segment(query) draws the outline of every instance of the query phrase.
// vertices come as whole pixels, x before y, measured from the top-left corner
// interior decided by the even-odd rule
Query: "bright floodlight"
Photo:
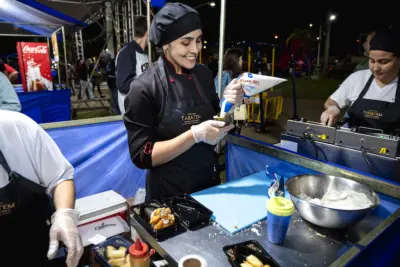
[[[313,24],[309,24],[309,27],[313,27]]]
[[[329,19],[330,21],[334,21],[336,19],[336,15],[332,14],[333,15],[330,15]]]
[[[215,7],[216,6],[215,2],[211,2],[208,4],[212,7]]]

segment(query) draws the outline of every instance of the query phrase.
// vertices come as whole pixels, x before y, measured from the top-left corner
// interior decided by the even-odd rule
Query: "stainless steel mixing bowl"
[[[338,229],[346,227],[360,220],[380,204],[380,200],[377,194],[367,186],[349,179],[321,174],[314,174],[312,175],[301,175],[290,178],[285,185],[297,210],[302,217],[306,220],[321,227]],[[366,194],[373,204],[374,205],[366,209],[354,210],[345,210],[328,208],[308,202],[308,201],[300,198],[302,193],[311,198],[317,198],[321,199],[325,193],[332,189],[339,191],[348,190],[353,190],[357,192]]]

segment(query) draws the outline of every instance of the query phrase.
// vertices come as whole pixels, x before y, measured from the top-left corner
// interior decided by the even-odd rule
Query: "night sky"
[[[360,34],[366,33],[376,28],[382,28],[398,21],[398,17],[395,8],[381,7],[377,4],[368,6],[364,0],[361,5],[349,1],[354,6],[348,7],[342,3],[328,1],[319,1],[315,3],[308,1],[298,1],[290,6],[291,1],[234,0],[227,0],[226,12],[226,19],[225,40],[238,41],[265,42],[274,41],[273,37],[276,33],[280,38],[274,42],[283,44],[286,38],[292,33],[294,28],[307,28],[311,22],[316,35],[319,25],[324,23],[330,9],[337,15],[337,19],[332,24],[331,45],[330,54],[339,57],[347,53],[357,54],[359,45],[363,42],[357,43],[360,38]],[[216,1],[217,5],[213,8],[206,5],[197,9],[201,16],[204,28],[204,39],[210,43],[218,41],[220,8],[219,1]],[[15,43],[18,39],[12,38],[0,37],[1,46],[0,55],[15,52]],[[97,56],[104,42],[102,39],[100,42],[86,45],[86,50],[93,53],[86,56]],[[90,38],[98,34],[98,25],[94,25],[84,31],[84,37]],[[182,2],[194,7],[205,2],[204,0],[182,0]],[[260,3],[266,3],[263,8]]]

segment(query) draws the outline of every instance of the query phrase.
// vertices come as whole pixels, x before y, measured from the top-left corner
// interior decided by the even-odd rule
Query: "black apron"
[[[389,134],[400,128],[400,83],[397,81],[397,86],[395,99],[394,103],[387,102],[379,100],[365,99],[363,98],[369,89],[370,86],[374,79],[372,74],[359,96],[353,104],[348,111],[349,118],[348,123],[351,128],[360,126],[370,128],[379,129],[384,131],[382,132]]]
[[[188,150],[171,161],[148,170],[146,178],[146,200],[159,199],[180,195],[184,193],[189,194],[195,192],[220,184],[217,163],[217,157],[214,151],[214,146],[201,142],[193,146]],[[195,74],[192,74],[194,86],[196,86],[200,96],[197,100],[183,101],[174,101],[171,97],[171,91],[179,85],[172,81],[168,83],[169,85],[166,105],[164,115],[156,129],[157,135],[157,141],[163,141],[172,139],[190,129],[192,125],[195,125],[213,118],[215,112],[208,98],[200,84],[197,80]],[[169,82],[169,77],[167,72],[167,78]]]
[[[9,183],[0,190],[0,224],[1,234],[0,249],[1,263],[14,262],[15,266],[44,266],[47,261],[47,253],[49,245],[49,235],[51,214],[54,210],[49,197],[46,193],[45,188],[23,177],[10,169],[3,155],[0,150],[0,164],[9,175]]]

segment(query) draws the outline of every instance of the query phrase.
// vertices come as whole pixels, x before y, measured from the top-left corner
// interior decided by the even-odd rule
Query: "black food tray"
[[[150,201],[150,202],[137,205],[131,207],[132,212],[133,216],[140,225],[150,234],[158,241],[163,241],[170,238],[178,235],[186,231],[186,228],[182,226],[181,221],[174,211],[173,207],[169,207],[171,211],[175,218],[175,222],[174,225],[168,227],[163,229],[158,230],[154,230],[153,226],[149,223],[150,221],[151,214],[155,209],[160,208],[167,207],[156,201]]]
[[[169,207],[173,209],[175,213],[179,218],[184,225],[191,230],[197,230],[200,226],[204,226],[209,225],[211,216],[212,216],[213,212],[192,197],[187,194],[181,195],[183,196],[174,197],[162,200],[162,204],[166,207]]]
[[[110,267],[112,266],[108,263],[107,256],[107,246],[112,246],[118,249],[119,247],[123,247],[127,248],[127,254],[129,249],[129,248],[132,244],[132,243],[120,236],[114,236],[100,243],[100,244],[96,245],[92,248],[94,253],[95,258],[97,262],[102,264],[102,266],[106,267]]]
[[[248,241],[223,247],[223,251],[227,256],[231,266],[236,267],[240,267],[240,264],[246,261],[246,257],[250,255],[254,255],[256,257],[265,265],[269,265],[272,267],[279,267],[279,265],[265,250],[258,242],[254,240]]]

